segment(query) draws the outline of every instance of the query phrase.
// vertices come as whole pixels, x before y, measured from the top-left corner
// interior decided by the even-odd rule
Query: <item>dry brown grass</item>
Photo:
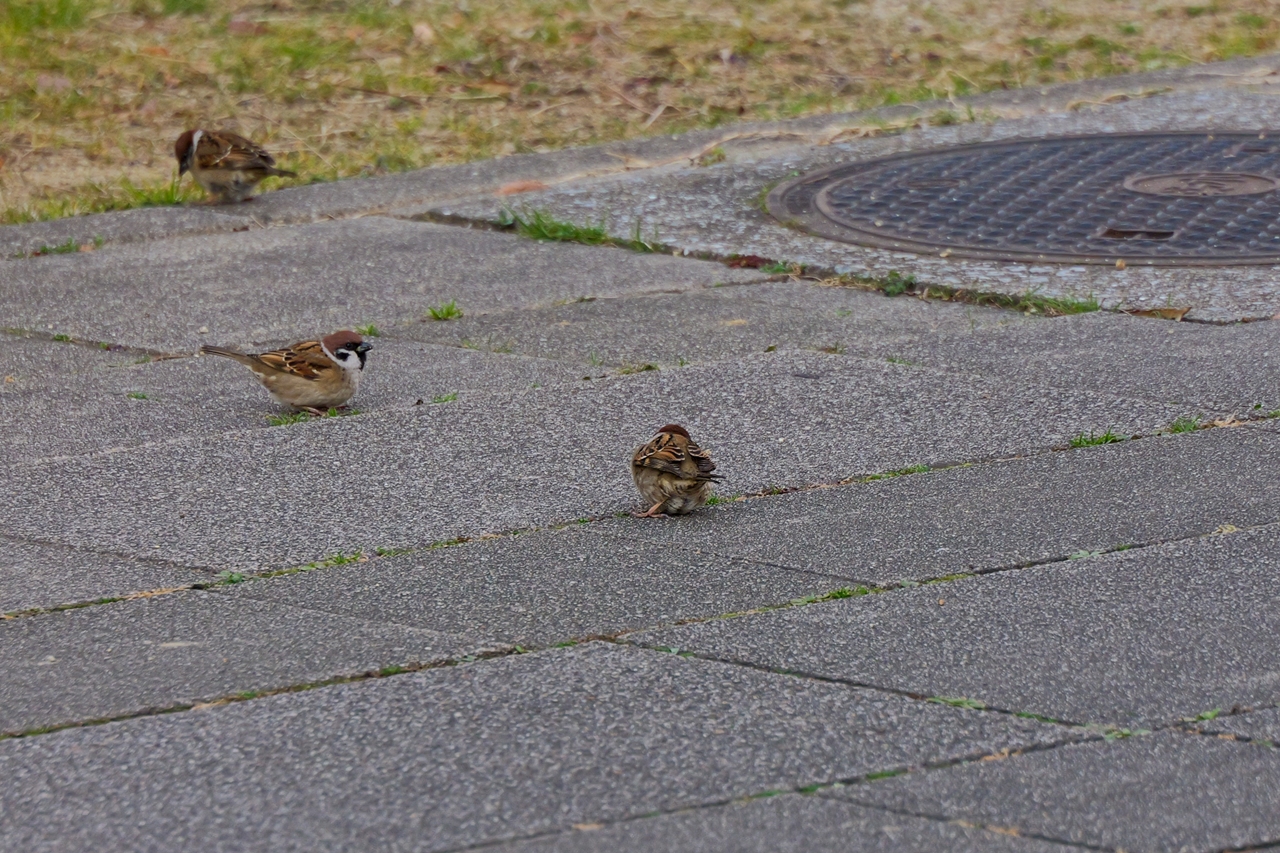
[[[730,3],[719,0],[600,0],[554,3],[535,0],[278,0],[268,3],[239,0],[0,0],[0,221],[10,222],[181,199],[191,190],[174,191],[171,142],[184,127],[235,128],[281,154],[282,164],[312,179],[330,179],[705,127],[743,119],[782,118],[1256,54],[1275,50],[1280,31],[1273,0],[1216,0],[1212,5],[1114,0],[1054,3],[1037,0],[802,0]]]

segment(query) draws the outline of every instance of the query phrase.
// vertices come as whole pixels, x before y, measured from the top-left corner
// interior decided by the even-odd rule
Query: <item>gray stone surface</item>
[[[720,257],[747,254],[845,273],[883,277],[892,270],[916,276],[921,283],[1013,295],[1033,291],[1043,296],[1098,299],[1107,307],[1150,308],[1170,306],[1192,307],[1190,318],[1215,321],[1268,318],[1280,311],[1280,296],[1272,266],[1246,266],[1214,269],[1087,266],[968,261],[861,247],[816,237],[785,226],[760,209],[761,192],[784,180],[828,166],[916,150],[1021,137],[1172,130],[1254,130],[1280,124],[1280,101],[1267,92],[1251,91],[1250,86],[1226,84],[1210,90],[1173,93],[1075,111],[1027,116],[1016,108],[1003,119],[910,129],[900,134],[832,141],[836,121],[827,130],[797,137],[795,147],[762,159],[644,172],[524,194],[514,199],[484,199],[436,205],[433,214],[457,220],[497,221],[504,209],[542,212],[560,220],[602,226],[614,236],[630,238],[638,224],[643,235],[657,229],[663,245],[687,253]],[[866,124],[848,116],[847,127],[865,130]]]
[[[105,352],[90,347],[33,338],[0,339],[0,358],[5,358],[11,380],[0,383],[0,450],[20,454],[24,460],[105,451],[227,431],[270,427],[268,417],[293,411],[270,397],[249,371],[228,360],[210,357],[151,360],[134,352]],[[456,393],[459,399],[495,391],[513,391],[563,382],[581,381],[582,369],[546,360],[376,337],[360,389],[350,404],[364,414],[431,404],[434,399]],[[293,342],[286,338],[273,343],[283,345]]]
[[[535,647],[586,636],[603,635],[785,602],[797,597],[830,591],[845,584],[838,578],[701,555],[689,544],[677,548],[623,541],[576,527],[558,531],[543,531],[376,560],[227,587],[228,595],[295,605],[323,611]]]
[[[906,341],[950,331],[1024,322],[1022,315],[949,303],[887,298],[880,294],[840,287],[821,287],[808,282],[783,282],[574,303],[531,310],[494,313],[447,323],[424,324],[404,329],[403,335],[452,346],[468,342],[491,342],[528,355],[609,366],[654,364],[667,365],[756,354],[771,346],[780,349],[818,349],[833,347],[850,352],[893,352]]]
[[[249,568],[303,563],[338,552],[421,545],[452,538],[545,525],[636,508],[637,498],[626,466],[629,452],[663,422],[685,422],[722,465],[725,493],[825,482],[909,465],[1008,456],[1063,445],[1080,431],[1150,432],[1185,412],[1174,407],[1083,392],[1037,389],[906,366],[822,354],[774,353],[744,359],[551,387],[355,417],[222,434],[215,443],[198,437],[113,453],[108,467],[96,456],[8,466],[4,473],[13,487],[0,495],[0,507],[16,534],[202,565]],[[306,524],[297,524],[298,495],[307,502]]]
[[[6,326],[68,335],[77,339],[177,352],[193,352],[205,343],[242,347],[290,341],[370,322],[387,329],[422,322],[429,307],[455,300],[465,312],[482,312],[586,297],[693,288],[723,282],[762,280],[756,271],[731,270],[713,263],[570,244],[544,244],[510,235],[377,217],[173,240],[0,264],[0,314]]]
[[[1242,527],[1280,521],[1280,497],[1273,486],[1280,475],[1280,438],[1267,428],[1212,429],[987,464],[725,504],[670,525],[632,519],[605,521],[595,526],[633,539],[671,547],[693,542],[705,552],[834,575],[869,585],[1015,567],[1064,558],[1074,553],[1204,535],[1227,523]]]
[[[955,853],[1063,853],[1070,848],[1040,840],[1019,838],[957,823],[901,815],[817,796],[783,795],[644,818],[607,825],[587,824],[585,829],[492,846],[494,853],[629,853],[826,853],[846,853],[851,850],[890,853],[935,853],[941,849]]]
[[[108,597],[163,588],[170,588],[208,581],[212,575],[205,572],[158,562],[138,560],[114,554],[23,541],[0,536],[0,613],[10,613],[34,608],[86,602]]]
[[[1280,702],[1280,680],[1274,668],[1280,619],[1272,605],[1280,589],[1280,524],[1261,528],[988,576],[631,636],[633,642],[936,697],[964,697],[1009,711],[1034,713],[1077,723],[1102,723],[1133,727],[1175,722],[1217,708]]]
[[[1255,413],[1280,409],[1280,324],[1269,322],[1225,326],[1168,322],[1103,312],[1040,321],[969,330],[901,343],[893,351],[900,357],[946,369],[1013,378],[1046,386],[1092,389],[1171,402],[1194,404],[1224,412]]]
[[[0,645],[6,650],[0,662],[0,734],[211,700],[247,691],[259,691],[379,670],[387,666],[429,662],[481,650],[483,645],[431,631],[374,623],[285,605],[235,600],[195,590],[0,621]]]
[[[946,759],[983,755],[1072,737],[1071,731],[1037,722],[917,702],[864,690],[645,651],[594,644],[260,699],[251,702],[0,742],[0,833],[14,849],[233,850],[440,850],[683,807]]]
[[[1220,715],[1211,720],[1193,723],[1194,728],[1208,734],[1230,735],[1264,744],[1280,745],[1280,709],[1271,709],[1244,713]]]
[[[1274,806],[1280,797],[1280,751],[1179,733],[1160,734],[1070,746],[993,761],[897,777],[833,792],[858,802],[885,805],[901,810],[1006,829],[1010,831],[1103,848],[1133,851],[1179,851],[1241,849],[1272,845],[1280,838],[1280,814]]]

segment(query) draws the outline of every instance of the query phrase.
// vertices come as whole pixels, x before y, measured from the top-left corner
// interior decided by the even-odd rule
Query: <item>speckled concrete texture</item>
[[[510,235],[376,217],[362,219],[105,248],[92,253],[52,256],[0,265],[0,313],[7,327],[169,352],[194,352],[203,344],[242,347],[312,338],[335,329],[371,323],[388,328],[423,321],[431,307],[454,301],[466,313],[542,305],[562,300],[689,288],[762,279],[756,271],[730,270],[719,264],[566,244],[543,244]]]
[[[518,213],[536,211],[570,222],[601,225],[620,238],[656,230],[662,244],[683,252],[718,256],[753,255],[849,274],[884,277],[891,271],[916,276],[920,283],[980,291],[1100,300],[1105,307],[1151,308],[1178,306],[1191,308],[1190,318],[1216,321],[1268,318],[1280,311],[1280,292],[1272,266],[1188,269],[1131,267],[1122,270],[1094,266],[966,261],[854,246],[829,240],[786,227],[761,209],[762,194],[782,181],[832,165],[936,147],[1027,137],[1169,130],[1259,130],[1280,125],[1280,100],[1251,86],[1255,78],[1243,77],[1216,90],[1164,94],[1111,105],[1088,105],[1079,111],[919,128],[896,135],[823,143],[831,135],[813,134],[808,145],[763,158],[704,167],[674,166],[522,195],[515,199],[488,199],[439,205],[431,212],[444,217],[497,221],[504,209]]]
[[[73,850],[91,846],[140,851],[184,849],[445,850],[593,822],[617,819],[908,766],[1069,740],[1074,733],[1061,727],[936,705],[845,687],[657,653],[595,644],[322,689],[222,707],[0,742],[0,832],[15,849]]]
[[[1012,833],[1042,837],[1104,849],[1151,851],[1245,849],[1270,846],[1280,839],[1280,816],[1274,806],[1280,794],[1280,754],[1273,749],[1172,732],[1057,748],[994,761],[882,780],[833,793],[864,804],[891,804],[895,809],[1005,829]]]
[[[100,599],[144,591],[185,586],[212,580],[212,573],[151,561],[139,560],[116,554],[17,540],[0,535],[0,613],[10,613],[32,609],[96,601]]]
[[[608,825],[590,824],[578,830],[492,846],[494,853],[721,853],[844,853],[852,849],[874,853],[934,853],[940,849],[960,853],[1066,853],[1070,848],[1037,839],[1020,838],[954,822],[927,819],[868,808],[817,796],[780,795],[772,797],[643,818]]]
[[[246,600],[235,602],[209,592],[190,591],[56,612],[0,622],[0,641],[6,651],[0,664],[0,734],[94,719],[115,717],[374,671],[387,666],[423,664],[503,646],[490,646],[431,631],[367,621],[280,604]]]
[[[632,642],[922,695],[969,699],[1011,712],[1031,713],[1076,723],[1143,727],[1175,723],[1213,709],[1244,705],[1271,705],[1280,701],[1278,681],[1256,662],[1271,659],[1280,622],[1271,603],[1280,591],[1280,525],[1069,561],[1017,571],[916,587],[755,616],[704,623],[633,636]]]
[[[535,647],[581,638],[784,603],[799,597],[827,592],[845,585],[840,578],[706,555],[688,543],[676,546],[645,544],[599,535],[587,524],[564,529],[543,531],[447,547],[224,588],[227,595],[288,604],[361,618]]]
[[[707,553],[839,576],[856,583],[883,584],[1018,567],[1067,558],[1070,554],[1205,535],[1227,523],[1243,528],[1280,520],[1280,498],[1273,487],[1280,472],[1280,436],[1266,428],[1211,430],[1052,453],[979,466],[964,467],[726,504],[669,525],[631,519],[605,521],[595,527],[632,540],[673,547],[692,542]]]
[[[460,399],[453,403],[220,434],[216,443],[198,436],[95,456],[8,465],[5,474],[13,488],[0,494],[0,508],[15,535],[221,568],[281,567],[354,550],[422,546],[445,539],[548,525],[638,508],[627,465],[630,452],[664,422],[684,422],[720,462],[725,493],[814,484],[899,468],[1015,455],[1064,446],[1079,432],[1151,433],[1187,411],[1182,408],[1091,393],[1040,389],[845,356],[778,352],[738,360]],[[304,495],[307,524],[295,524],[299,497]]]

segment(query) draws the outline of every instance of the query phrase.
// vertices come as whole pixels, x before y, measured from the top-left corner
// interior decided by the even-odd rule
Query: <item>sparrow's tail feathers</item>
[[[705,481],[716,482],[723,481],[724,477],[722,475],[711,473],[706,474],[699,474],[697,478],[698,481]]]
[[[297,177],[297,173],[292,171],[280,169],[274,167],[268,168],[268,173],[273,176],[286,177]]]
[[[214,346],[202,345],[199,351],[203,354],[214,355],[225,357],[247,364],[253,360],[244,354],[234,351]]]

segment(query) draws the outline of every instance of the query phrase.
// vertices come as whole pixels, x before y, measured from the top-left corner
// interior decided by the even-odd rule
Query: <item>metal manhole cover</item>
[[[1258,133],[1166,133],[1092,136],[1009,141],[916,152],[826,169],[779,186],[768,195],[768,209],[774,217],[822,237],[864,245],[951,257],[1070,263],[1116,263],[1176,266],[1280,263],[1280,136]]]

